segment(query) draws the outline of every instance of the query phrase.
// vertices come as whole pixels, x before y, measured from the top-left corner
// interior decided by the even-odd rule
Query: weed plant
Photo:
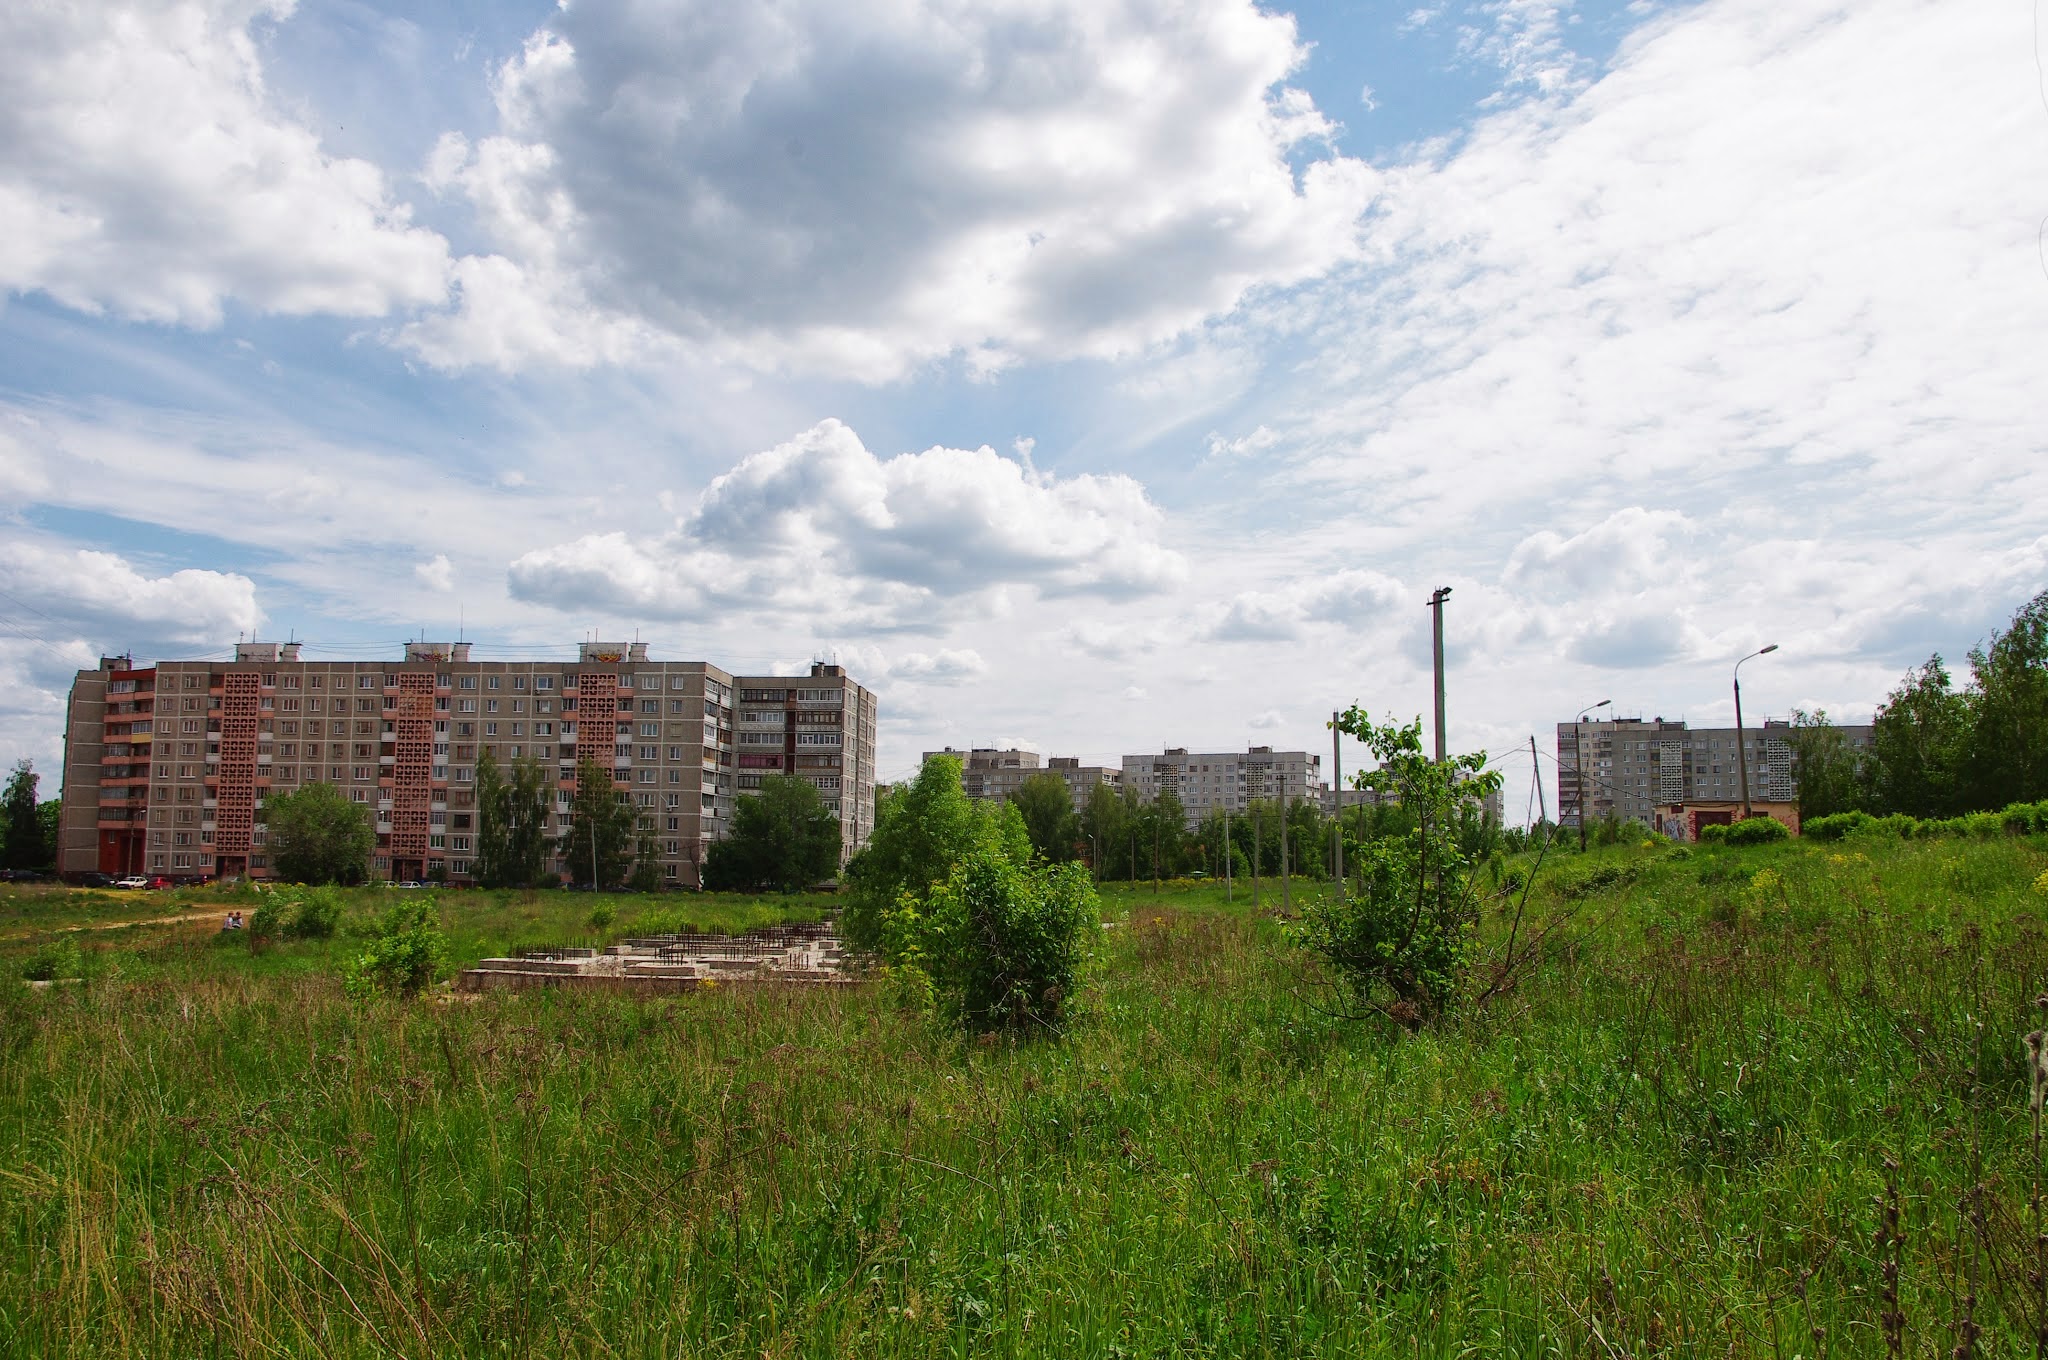
[[[1328,1015],[1326,988],[1244,887],[1107,891],[1104,960],[1060,1043],[967,1042],[866,988],[710,988],[676,998],[549,992],[348,1000],[334,973],[348,934],[264,954],[176,937],[125,941],[85,985],[0,991],[0,1350],[19,1355],[1105,1356],[1238,1355],[1776,1356],[2021,1353],[2039,1326],[2028,1033],[2048,977],[2039,838],[1607,850],[1575,860],[1569,884],[1540,877],[1534,907],[1565,926],[1517,987],[1416,1034]],[[451,893],[442,906],[459,944],[574,928],[590,899],[526,920],[521,898]]]

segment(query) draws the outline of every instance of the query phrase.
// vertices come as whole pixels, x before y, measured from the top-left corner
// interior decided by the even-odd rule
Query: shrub
[[[1019,862],[999,845],[985,844],[970,851],[944,882],[933,887],[922,915],[903,899],[887,920],[892,969],[925,971],[940,1001],[972,1032],[1047,1032],[1059,1029],[1091,937],[1099,928],[1099,904],[1087,871],[1078,864],[1045,865]],[[918,988],[915,977],[905,976],[906,992]]]
[[[1336,727],[1366,741],[1380,767],[1365,778],[1369,785],[1395,795],[1412,820],[1403,832],[1373,838],[1354,849],[1353,891],[1311,899],[1294,934],[1298,943],[1329,961],[1361,1002],[1412,1029],[1451,1005],[1476,949],[1478,918],[1474,874],[1477,864],[1457,835],[1459,809],[1471,799],[1482,798],[1499,787],[1499,774],[1485,771],[1484,754],[1461,756],[1439,764],[1423,754],[1420,721],[1405,726],[1375,725],[1355,706],[1337,720]]]
[[[286,934],[291,938],[327,939],[336,935],[345,911],[345,904],[339,891],[329,885],[308,889],[296,904],[292,917],[286,926]]]
[[[586,922],[588,929],[594,933],[602,933],[609,930],[615,925],[617,918],[616,908],[610,902],[600,902],[589,914]]]
[[[439,927],[436,903],[431,894],[423,893],[408,897],[391,907],[372,931],[370,946],[347,965],[344,975],[345,988],[350,996],[361,998],[379,991],[413,997],[440,977],[448,967],[447,941]]]
[[[247,929],[252,945],[258,942],[280,938],[285,934],[287,905],[280,893],[261,884],[255,884],[258,904],[248,918]]]
[[[1726,843],[1732,846],[1752,846],[1788,840],[1790,834],[1785,825],[1777,820],[1767,816],[1754,816],[1727,826],[1725,835]]]
[[[1803,823],[1802,836],[1822,842],[1838,841],[1852,834],[1865,830],[1875,824],[1877,819],[1862,811],[1849,811],[1810,819]]]
[[[1710,824],[1699,828],[1698,839],[1702,845],[1715,845],[1724,843],[1727,839],[1729,827],[1724,824]]]
[[[84,956],[77,941],[68,935],[47,944],[30,956],[23,964],[21,976],[28,981],[51,981],[82,977],[84,972]]]

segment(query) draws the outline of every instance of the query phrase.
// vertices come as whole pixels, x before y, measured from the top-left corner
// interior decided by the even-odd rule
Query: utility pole
[[[1733,681],[1739,772],[1742,789],[1742,818],[1747,821],[1752,815],[1751,798],[1741,706],[1739,676],[1740,665],[1748,660],[1777,650],[1777,644],[1770,644],[1738,661],[1734,669]]]
[[[1281,781],[1280,814],[1280,854],[1283,894],[1283,912],[1291,916],[1291,884],[1288,859],[1288,802],[1283,774]]]
[[[1540,766],[1535,735],[1532,733],[1530,739],[1532,766],[1532,774],[1539,815],[1538,822],[1540,824],[1547,819],[1540,773]]]
[[[1224,840],[1223,848],[1226,883],[1226,903],[1233,902],[1233,856],[1231,844],[1231,817],[1226,804],[1223,820]]]
[[[1253,892],[1252,905],[1257,908],[1260,901],[1260,861],[1262,857],[1262,818],[1255,802],[1250,805],[1253,834],[1253,843],[1251,859],[1253,878]]]
[[[1332,829],[1334,878],[1342,894],[1344,880],[1343,858],[1341,834],[1342,808],[1341,741],[1341,731],[1337,726],[1340,714],[1333,712],[1332,719],[1333,745],[1333,808]]]
[[[1588,776],[1583,763],[1583,724],[1588,714],[1611,704],[1612,699],[1605,699],[1578,712],[1574,722],[1575,768],[1575,804],[1579,835],[1579,850],[1584,853],[1587,843],[1586,818],[1585,806]]]
[[[1428,603],[1433,615],[1435,758],[1439,764],[1447,760],[1443,603],[1452,593],[1451,587],[1440,587],[1432,593]]]

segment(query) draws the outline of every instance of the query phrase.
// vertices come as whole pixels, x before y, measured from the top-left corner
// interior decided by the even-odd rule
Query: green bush
[[[1377,837],[1353,848],[1351,891],[1311,898],[1292,934],[1299,945],[1325,959],[1364,1005],[1413,1030],[1448,1009],[1476,953],[1479,913],[1474,878],[1480,864],[1456,835],[1459,806],[1499,788],[1499,774],[1485,770],[1484,754],[1460,756],[1440,763],[1423,754],[1420,723],[1377,725],[1354,705],[1334,725],[1366,742],[1380,766],[1364,779],[1367,785],[1396,796],[1414,820],[1403,833]]]
[[[1848,811],[1814,818],[1804,821],[1801,834],[1807,838],[1824,842],[1839,841],[1852,834],[1863,831],[1876,824],[1877,819],[1862,811]]]
[[[437,980],[448,968],[448,945],[439,925],[436,901],[430,893],[420,893],[403,899],[388,910],[372,932],[369,948],[348,963],[344,973],[344,985],[349,995],[360,998],[379,991],[413,997]]]
[[[23,964],[21,975],[26,981],[50,981],[82,977],[84,973],[84,957],[77,940],[67,935],[47,944],[30,956]]]
[[[944,882],[934,887],[921,915],[907,898],[887,920],[892,967],[926,972],[942,1004],[970,1031],[1056,1032],[1064,1017],[1091,939],[1099,930],[1099,903],[1086,869],[1077,864],[1020,863],[998,845],[985,844],[970,851]]]
[[[1727,825],[1718,823],[1704,826],[1699,829],[1698,839],[1701,844],[1710,845],[1716,845],[1724,843],[1727,839],[1729,829]]]
[[[1735,823],[1726,828],[1725,837],[1726,843],[1732,846],[1751,846],[1783,841],[1789,839],[1789,830],[1782,822],[1767,816],[1754,816]]]
[[[601,902],[589,912],[586,923],[589,930],[594,933],[602,933],[611,929],[617,922],[617,911],[611,902]]]
[[[345,903],[339,891],[330,885],[307,889],[298,902],[285,932],[291,938],[324,939],[333,937],[338,930],[345,911]]]

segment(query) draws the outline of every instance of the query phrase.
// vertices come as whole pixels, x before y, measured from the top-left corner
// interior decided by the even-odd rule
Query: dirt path
[[[0,940],[20,939],[32,935],[50,933],[71,933],[119,929],[131,927],[222,919],[228,913],[226,908],[189,912],[170,916],[148,917],[82,924],[30,926],[10,930],[0,935]]]

